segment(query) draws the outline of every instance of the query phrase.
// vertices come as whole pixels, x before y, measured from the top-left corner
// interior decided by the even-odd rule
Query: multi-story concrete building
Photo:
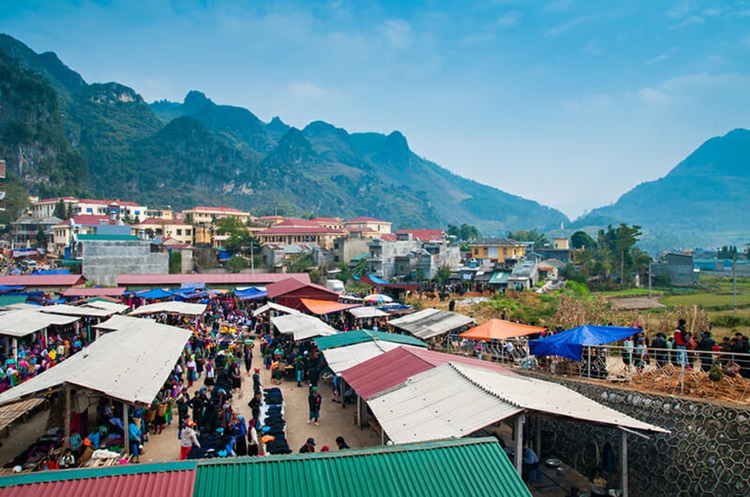
[[[526,253],[526,246],[518,241],[505,238],[489,238],[481,241],[474,242],[472,245],[472,258],[480,260],[487,259],[492,264],[514,264],[520,260]]]
[[[132,233],[140,239],[150,240],[171,238],[183,244],[188,245],[193,245],[193,226],[177,219],[161,219],[151,218],[132,226]]]
[[[129,219],[136,222],[141,222],[147,218],[147,206],[138,204],[133,202],[114,200],[79,199],[73,206],[73,215],[106,215],[119,220]]]
[[[361,231],[371,231],[383,234],[390,234],[392,223],[374,218],[370,217],[355,217],[344,222],[344,227],[346,230]]]
[[[325,250],[332,250],[334,245],[334,240],[347,234],[343,231],[322,226],[314,221],[301,219],[286,219],[284,221],[264,230],[257,232],[256,235],[262,244],[314,244]]]
[[[30,207],[32,216],[38,218],[45,218],[54,216],[56,208],[62,198],[63,203],[65,206],[65,212],[67,213],[69,208],[74,205],[77,201],[76,197],[66,196],[64,197],[59,197],[36,200],[32,202]]]
[[[248,213],[235,208],[198,206],[183,211],[183,218],[189,218],[192,225],[203,224],[214,224],[217,220],[229,217],[233,217],[237,218],[246,224],[251,220],[252,216]]]

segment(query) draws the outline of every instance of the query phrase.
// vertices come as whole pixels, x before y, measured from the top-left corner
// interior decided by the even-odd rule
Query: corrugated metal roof
[[[39,472],[0,478],[0,497],[30,497],[34,496],[75,497],[97,496],[120,497],[192,497],[195,478],[195,462],[166,464],[118,466],[105,468]]]
[[[376,340],[420,347],[427,347],[427,344],[409,335],[400,335],[400,334],[369,330],[353,330],[348,332],[324,337],[316,338],[315,341],[321,351],[322,350],[339,347],[343,347],[360,343]]]
[[[206,304],[172,301],[160,302],[146,305],[139,307],[130,313],[131,316],[137,316],[158,313],[163,313],[184,315],[191,316],[198,316],[204,313],[207,306]]]
[[[397,343],[382,341],[370,341],[347,346],[324,350],[323,353],[329,366],[334,373],[339,373],[343,371],[398,347],[403,345]]]
[[[85,307],[90,307],[100,309],[108,310],[114,313],[120,313],[130,308],[127,305],[104,301],[98,300],[100,301],[90,301],[86,302]]]
[[[92,328],[110,330],[119,330],[131,327],[138,327],[143,319],[139,318],[120,315],[113,315],[107,320],[92,326]]]
[[[301,289],[307,287],[313,288],[326,294],[330,294],[338,299],[338,294],[325,287],[311,283],[308,276],[307,280],[300,279],[295,275],[286,274],[286,278],[268,285],[266,289],[269,298],[275,298]]]
[[[261,314],[265,313],[271,310],[282,312],[288,314],[298,314],[301,312],[297,310],[286,306],[270,302],[253,311],[253,316],[257,316]]]
[[[428,495],[432,497],[531,497],[529,491],[495,439],[452,440],[422,444],[400,445],[322,453],[202,462],[198,467],[193,497],[238,496],[319,497],[356,495],[363,497],[422,497]],[[467,466],[472,476],[467,477]]]
[[[335,312],[339,312],[357,307],[361,307],[361,304],[342,303],[324,300],[301,298],[300,300],[303,306],[313,314],[318,315],[323,315]]]
[[[490,393],[473,385],[449,364],[445,364],[410,377],[405,383],[370,398],[367,403],[383,429],[390,439],[397,444],[441,439],[451,437],[465,437],[478,430],[520,413],[522,409],[501,400]],[[504,379],[506,375],[493,374]]]
[[[356,318],[364,318],[385,317],[389,316],[389,314],[375,307],[358,307],[347,310]]]
[[[85,284],[85,278],[80,275],[4,275],[0,277],[0,285],[13,286],[17,285],[21,286],[36,287],[50,286],[54,287],[73,286]]]
[[[390,324],[395,327],[406,331],[422,339],[427,339],[435,337],[474,323],[474,319],[457,313],[435,309],[427,309],[399,318],[390,321]]]
[[[65,325],[75,323],[79,318],[75,316],[65,316],[38,312],[43,308],[39,306],[35,308],[24,308],[0,313],[0,335],[8,336],[18,338],[24,337],[30,334],[44,329],[52,325]]]
[[[113,311],[88,307],[82,306],[74,306],[62,304],[56,304],[56,305],[41,307],[40,312],[51,314],[70,316],[91,317],[106,317],[115,313]]]
[[[62,294],[66,297],[81,297],[104,296],[121,296],[126,289],[122,287],[112,288],[93,288],[77,287],[68,289]]]
[[[336,329],[333,328],[319,319],[305,314],[298,313],[281,316],[271,317],[271,323],[283,334],[293,334],[294,340],[299,341],[319,336],[332,335],[338,333]]]
[[[265,285],[292,277],[301,281],[310,282],[309,275],[305,273],[229,273],[220,274],[203,273],[199,274],[121,274],[116,279],[116,285],[121,286],[167,286],[180,285],[184,283],[205,283],[209,285]]]
[[[86,388],[125,402],[147,404],[152,401],[172,370],[191,334],[190,330],[163,325],[144,319],[137,324],[102,336],[86,348],[54,367],[0,394],[0,404],[7,403],[57,387],[65,383]]]
[[[399,347],[346,370],[342,374],[347,383],[365,400],[374,395],[404,382],[410,377],[446,363],[453,361],[485,367],[506,374],[516,374],[510,370],[490,361],[482,361],[478,359],[411,347]]]
[[[508,403],[530,410],[587,421],[635,429],[668,433],[661,428],[638,420],[596,402],[575,391],[556,383],[518,375],[512,376],[501,376],[482,368],[452,362],[452,367],[472,383]]]

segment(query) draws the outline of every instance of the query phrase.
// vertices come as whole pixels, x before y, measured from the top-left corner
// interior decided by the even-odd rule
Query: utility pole
[[[648,281],[648,297],[651,298],[652,296],[652,261],[649,262]]]
[[[734,311],[736,314],[737,310],[737,292],[736,271],[736,267],[737,257],[736,252],[733,259],[733,297]]]

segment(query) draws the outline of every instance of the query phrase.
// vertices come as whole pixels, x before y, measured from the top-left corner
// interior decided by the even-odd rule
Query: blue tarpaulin
[[[374,283],[383,285],[385,284],[389,284],[389,282],[378,277],[372,274],[368,274],[369,279]]]
[[[24,289],[26,287],[22,286],[12,286],[0,285],[0,292],[6,292],[19,291]]]
[[[253,300],[267,297],[268,296],[267,292],[254,287],[243,289],[241,290],[237,288],[234,292],[239,300]]]
[[[159,288],[154,289],[138,293],[137,292],[137,296],[147,299],[160,299],[172,297],[174,293],[163,290]]]
[[[640,329],[624,327],[583,325],[579,327],[564,331],[543,339],[529,341],[530,354],[537,356],[559,356],[581,362],[583,346],[592,346],[608,344],[631,336],[641,331]]]
[[[36,275],[67,275],[71,274],[69,269],[51,269],[49,270],[36,270],[31,274]]]

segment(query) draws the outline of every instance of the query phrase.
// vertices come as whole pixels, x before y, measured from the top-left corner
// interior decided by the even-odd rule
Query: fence
[[[528,355],[528,342],[524,339],[485,342],[462,340],[454,336],[446,336],[436,347],[450,353],[471,356],[504,364],[509,367],[535,370],[554,375],[566,375],[588,380],[620,384],[646,392],[739,402],[747,401],[750,397],[750,374],[750,354],[727,352],[714,352],[691,350],[637,348],[614,345],[583,347],[583,361],[574,361],[558,357],[536,357]],[[719,362],[718,372],[710,373],[712,364]]]

